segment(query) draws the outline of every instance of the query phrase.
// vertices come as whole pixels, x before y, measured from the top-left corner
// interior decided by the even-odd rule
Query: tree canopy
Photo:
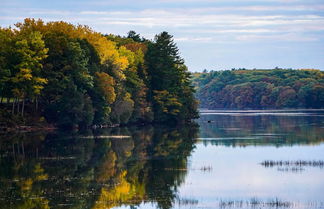
[[[197,97],[200,101],[201,107],[213,109],[216,108],[232,108],[236,109],[247,108],[259,108],[263,109],[272,108],[324,108],[324,72],[319,70],[309,69],[294,70],[290,69],[281,69],[277,68],[272,70],[242,70],[212,71],[210,72],[196,73],[193,81],[197,89]]]
[[[60,126],[87,126],[95,124],[122,124],[140,122],[170,122],[179,123],[197,117],[196,102],[193,95],[194,91],[189,80],[190,76],[184,62],[179,56],[178,49],[171,36],[166,32],[162,32],[152,41],[142,38],[134,31],[130,31],[127,36],[105,35],[94,31],[87,26],[75,25],[64,22],[51,22],[45,23],[41,20],[27,19],[21,23],[17,23],[14,28],[0,28],[0,91],[1,105],[13,115],[20,115],[25,118],[24,111],[30,116],[41,115],[50,123]]]

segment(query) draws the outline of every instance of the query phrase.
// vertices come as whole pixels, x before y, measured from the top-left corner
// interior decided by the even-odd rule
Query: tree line
[[[85,127],[95,124],[117,124],[157,122],[168,122],[177,123],[187,121],[197,116],[197,102],[194,97],[194,90],[190,82],[190,75],[171,36],[166,31],[155,36],[154,40],[149,40],[142,38],[135,31],[130,31],[127,36],[105,35],[94,31],[87,26],[75,25],[61,21],[44,23],[41,19],[26,19],[22,22],[15,24],[14,28],[0,28],[0,99],[2,116],[15,116],[24,119],[38,116],[49,123],[64,127]]]
[[[296,70],[290,69],[283,69],[277,68],[270,70],[246,70],[244,69],[220,71],[215,71],[199,73],[195,73],[193,80],[197,90],[196,96],[201,101],[200,106],[203,108],[215,109],[216,108],[231,108],[235,109],[254,108],[260,109],[279,108],[324,108],[324,72],[319,70],[309,69]]]

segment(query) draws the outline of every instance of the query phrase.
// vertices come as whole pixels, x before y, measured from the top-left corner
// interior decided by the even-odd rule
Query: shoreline
[[[120,124],[100,125],[94,125],[84,128],[75,127],[63,128],[58,127],[50,124],[45,126],[37,125],[31,126],[33,125],[18,125],[14,127],[0,127],[0,135],[2,134],[15,133],[28,133],[42,131],[46,131],[50,132],[60,130],[66,131],[67,130],[92,130],[109,128],[124,127],[139,126],[137,127],[143,126],[159,124],[167,124],[165,123],[144,122],[139,122],[135,123]]]
[[[42,126],[44,127],[37,126],[21,125],[22,126],[10,127],[0,127],[0,134],[16,133],[25,133],[32,132],[43,131],[47,131],[52,132],[50,131],[58,130],[58,128],[53,126]]]

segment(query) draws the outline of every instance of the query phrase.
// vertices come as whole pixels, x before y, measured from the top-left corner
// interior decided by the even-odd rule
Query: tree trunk
[[[25,100],[25,98],[23,98],[22,108],[21,113],[22,116],[24,116]]]
[[[38,98],[36,96],[35,100],[36,106],[36,113],[38,110]]]
[[[25,158],[24,145],[23,140],[21,143],[22,150],[23,158]]]
[[[0,102],[2,105],[3,101],[3,97],[2,96]]]
[[[17,155],[19,158],[20,154],[19,142],[17,142]]]
[[[15,100],[14,98],[12,105],[12,114],[14,114],[15,106]]]
[[[12,145],[12,150],[15,163],[16,161],[15,150],[15,146],[13,142]]]
[[[20,103],[19,98],[16,98],[17,102],[17,116],[19,113],[20,107]]]

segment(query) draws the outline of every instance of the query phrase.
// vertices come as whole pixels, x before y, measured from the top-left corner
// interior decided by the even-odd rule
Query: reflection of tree
[[[194,134],[187,129],[181,133],[176,130],[168,132],[160,129],[161,130],[156,131],[154,136],[153,143],[150,147],[150,154],[153,158],[147,166],[148,170],[148,180],[147,187],[148,195],[150,199],[156,199],[157,204],[161,208],[170,208],[176,196],[177,187],[183,182],[186,174],[187,160],[186,156],[189,156],[190,152],[193,148],[193,143],[184,143],[184,140],[190,139]]]
[[[143,201],[155,202],[161,208],[170,208],[172,205],[176,196],[177,187],[183,182],[186,173],[185,169],[178,169],[187,167],[187,158],[193,148],[193,138],[195,137],[196,129],[187,127],[177,130],[172,130],[161,127],[156,129],[150,128],[140,131],[132,130],[132,140],[128,139],[118,139],[112,140],[112,149],[116,154],[117,158],[116,163],[116,174],[109,180],[113,183],[101,189],[99,198],[94,207],[95,208],[108,208],[122,204],[136,205]]]
[[[101,130],[84,134],[92,137],[82,137],[78,134],[57,133],[49,134],[45,138],[45,134],[35,135],[24,135],[0,141],[0,198],[0,204],[12,208],[110,208],[124,204],[137,205],[144,201],[155,203],[161,208],[170,208],[175,200],[177,188],[184,180],[186,174],[187,158],[194,147],[193,142],[197,131],[195,127],[184,127],[172,130],[162,127],[155,128],[151,127],[139,128],[120,128]],[[110,136],[116,135],[131,136],[128,138],[104,138],[96,136]]]
[[[49,178],[40,162],[39,163],[35,158],[37,154],[37,149],[35,149],[44,139],[44,135],[33,134],[34,139],[29,141],[25,134],[15,134],[8,136],[2,136],[4,140],[0,140],[0,195],[1,199],[0,203],[0,207],[5,206],[5,208],[25,209],[30,208],[41,209],[45,209],[49,208],[49,201],[45,198],[42,197],[43,193],[42,189],[38,185]]]
[[[211,115],[206,115],[201,117],[200,130],[200,138],[217,138],[217,140],[211,140],[210,143],[215,145],[238,146],[259,145],[290,146],[296,144],[316,144],[324,141],[324,129],[321,127],[323,122],[322,117],[312,116],[303,117],[289,116],[273,116],[269,115],[257,116],[249,116]],[[205,121],[212,121],[212,123],[208,123]]]

